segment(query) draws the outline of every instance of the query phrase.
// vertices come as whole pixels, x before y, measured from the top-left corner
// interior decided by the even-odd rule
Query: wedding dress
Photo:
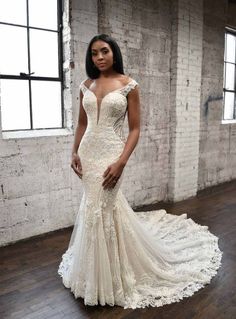
[[[99,106],[96,94],[84,85],[85,80],[81,82],[80,87],[83,93],[83,105],[87,115],[87,128],[83,136],[78,150],[78,154],[81,160],[82,172],[83,193],[68,248],[62,257],[58,270],[65,288],[70,288],[76,298],[83,297],[85,305],[118,305],[127,308],[142,308],[149,306],[157,307],[179,301],[194,294],[198,290],[209,283],[221,265],[222,253],[218,245],[218,238],[209,231],[207,226],[200,226],[185,214],[179,216],[170,214],[163,209],[146,212],[134,212],[120,189],[125,169],[113,189],[103,189],[102,183],[103,179],[102,175],[109,165],[117,160],[122,152],[125,144],[122,128],[127,108],[127,94],[138,84],[133,78],[128,84],[105,95]]]

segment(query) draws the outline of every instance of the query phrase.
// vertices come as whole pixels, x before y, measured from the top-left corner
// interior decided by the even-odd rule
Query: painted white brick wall
[[[121,187],[131,205],[136,206],[153,203],[162,200],[166,200],[167,194],[168,172],[169,134],[169,115],[170,67],[171,12],[170,2],[163,1],[153,2],[149,4],[140,0],[133,3],[132,8],[129,2],[124,2],[110,1],[102,1],[101,6],[98,12],[99,28],[99,33],[107,33],[112,35],[119,43],[123,56],[125,73],[138,81],[140,85],[141,103],[141,132],[139,142],[129,160],[125,169],[125,178]],[[126,117],[124,133],[128,136],[128,122]]]
[[[71,158],[71,151],[74,137],[73,133],[78,117],[78,85],[81,77],[84,54],[84,49],[90,36],[97,33],[97,16],[96,1],[76,1],[72,4],[64,0],[65,8],[63,16],[64,61],[63,65],[65,82],[64,92],[65,120],[68,133],[61,132],[55,136],[44,136],[27,137],[27,133],[21,133],[21,138],[7,138],[7,134],[3,134],[0,127],[0,151],[0,245],[5,245],[26,238],[73,225],[77,214],[82,194],[81,181],[73,172],[70,166]]]
[[[198,2],[181,0],[146,2],[139,0],[132,2],[127,1],[65,0],[64,25],[64,61],[63,65],[65,81],[64,95],[65,101],[65,116],[68,132],[64,135],[17,138],[12,139],[0,138],[0,246],[25,238],[73,225],[79,206],[82,194],[82,184],[70,167],[71,150],[79,113],[79,84],[86,77],[84,65],[87,46],[89,41],[95,34],[103,32],[113,35],[122,49],[125,73],[138,81],[140,85],[141,101],[141,133],[139,142],[125,169],[125,176],[122,189],[132,207],[162,201],[175,201],[195,195],[198,189],[232,178],[236,163],[234,150],[236,131],[233,125],[221,127],[220,122],[221,100],[208,102],[208,112],[206,117],[206,101],[209,96],[221,95],[221,80],[223,40],[221,31],[214,27],[219,21],[225,22],[224,0],[210,1]],[[229,10],[227,19],[231,25],[236,25],[233,10]],[[128,125],[126,117],[125,134],[128,135]],[[219,158],[220,166],[214,160],[217,154]],[[199,126],[201,131],[199,145]]]
[[[226,25],[236,28],[236,4],[231,4],[226,0],[219,1],[204,1],[204,21],[203,44],[202,84],[201,91],[201,113],[199,166],[198,175],[198,189],[203,189],[210,186],[235,179],[236,175],[236,123],[228,124],[221,124],[223,108],[223,76],[224,44],[224,34]]]
[[[170,130],[170,146],[168,196],[169,200],[175,201],[184,199],[195,195],[197,191],[198,168],[199,148],[200,103],[201,75],[202,49],[203,5],[201,0],[197,2],[193,0],[189,1],[180,0],[178,1],[173,1],[172,34],[171,69],[171,92],[170,97],[171,101],[170,118],[171,123]]]

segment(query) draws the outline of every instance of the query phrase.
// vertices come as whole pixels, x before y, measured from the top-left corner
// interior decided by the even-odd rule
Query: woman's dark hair
[[[106,34],[98,34],[92,38],[88,46],[86,54],[86,71],[87,75],[90,79],[94,79],[98,78],[100,74],[100,70],[95,66],[92,60],[92,55],[91,48],[93,43],[98,40],[101,40],[109,44],[113,53],[113,61],[115,61],[113,64],[113,69],[119,73],[124,75],[123,65],[123,61],[121,51],[116,41],[110,36]]]

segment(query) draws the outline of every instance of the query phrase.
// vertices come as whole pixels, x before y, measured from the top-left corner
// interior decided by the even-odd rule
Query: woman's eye
[[[106,54],[110,51],[107,50],[103,50],[105,51],[102,51],[102,53]],[[94,57],[97,53],[96,52],[92,52],[92,54]]]

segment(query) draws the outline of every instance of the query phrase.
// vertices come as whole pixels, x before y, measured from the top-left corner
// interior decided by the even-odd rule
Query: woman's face
[[[91,48],[92,60],[95,65],[100,71],[104,71],[109,69],[113,67],[113,53],[111,48],[109,44],[101,40],[97,40],[92,44]]]

